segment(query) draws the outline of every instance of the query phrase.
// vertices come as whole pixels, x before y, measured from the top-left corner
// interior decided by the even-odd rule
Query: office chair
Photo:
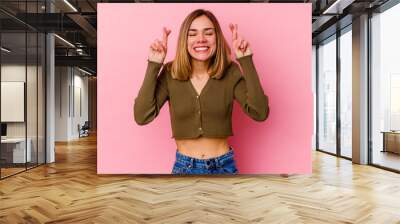
[[[86,137],[90,134],[88,132],[90,128],[89,121],[85,121],[84,125],[83,126],[79,128],[79,124],[78,126],[79,130],[79,138],[82,137]]]

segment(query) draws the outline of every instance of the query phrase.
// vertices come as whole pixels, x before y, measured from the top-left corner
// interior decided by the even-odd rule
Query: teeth
[[[193,49],[201,51],[203,50],[207,50],[209,48],[207,47],[198,47]]]

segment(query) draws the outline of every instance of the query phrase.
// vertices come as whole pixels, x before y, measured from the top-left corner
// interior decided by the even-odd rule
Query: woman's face
[[[216,37],[215,28],[213,24],[207,16],[203,15],[194,19],[189,29],[187,41],[188,51],[192,59],[200,61],[206,61],[211,58],[214,54],[216,50]]]

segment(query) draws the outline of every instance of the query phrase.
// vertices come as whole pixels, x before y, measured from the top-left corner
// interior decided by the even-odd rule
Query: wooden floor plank
[[[240,175],[231,177],[223,176],[214,177],[194,176],[181,177],[164,175],[96,175],[96,136],[91,136],[77,141],[56,144],[56,163],[42,166],[0,181],[0,223],[180,223],[375,223],[400,223],[400,175],[373,167],[353,164],[349,161],[319,152],[313,152],[313,175]]]

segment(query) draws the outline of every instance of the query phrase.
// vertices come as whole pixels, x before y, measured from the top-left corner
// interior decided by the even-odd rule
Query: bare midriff
[[[222,138],[217,138],[201,137],[194,139],[176,139],[177,150],[182,154],[191,157],[199,159],[207,159],[217,157],[222,155],[228,152],[229,148],[228,141],[226,137]]]

